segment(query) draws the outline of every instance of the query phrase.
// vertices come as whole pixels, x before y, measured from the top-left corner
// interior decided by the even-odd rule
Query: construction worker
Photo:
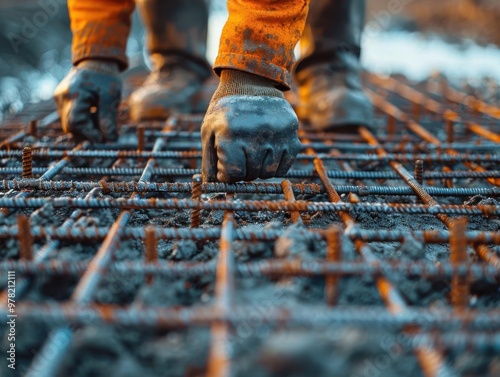
[[[213,69],[220,78],[219,85],[208,104],[200,94],[211,72],[205,58],[208,11],[204,0],[136,0],[147,31],[147,45],[153,69],[143,86],[133,93],[129,101],[132,120],[159,119],[167,117],[171,111],[200,112],[207,110],[202,126],[202,173],[205,181],[232,182],[282,176],[289,170],[300,147],[297,116],[282,94],[291,87],[295,46],[303,34],[303,57],[295,68],[300,101],[297,111],[302,120],[310,122],[317,130],[330,130],[369,124],[372,116],[372,106],[361,88],[359,54],[364,17],[365,0],[312,0],[307,25],[306,21],[310,0],[228,0],[229,17],[222,31],[218,54]],[[73,133],[76,138],[94,142],[117,139],[116,115],[121,96],[121,82],[119,73],[127,68],[125,50],[134,0],[110,0],[103,3],[92,0],[68,0],[73,36],[73,68],[56,90],[55,97],[64,131]],[[92,115],[91,108],[98,108]]]

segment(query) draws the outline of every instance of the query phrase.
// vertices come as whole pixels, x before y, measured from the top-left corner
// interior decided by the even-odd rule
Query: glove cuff
[[[79,69],[85,69],[104,74],[116,76],[118,77],[120,72],[120,67],[118,63],[112,60],[88,59],[86,59],[77,64],[76,67]]]
[[[284,99],[284,95],[280,90],[275,87],[278,83],[260,76],[242,71],[231,69],[223,69],[221,72],[219,85],[211,100],[213,101],[223,97],[236,95],[243,96],[266,96],[282,98]]]

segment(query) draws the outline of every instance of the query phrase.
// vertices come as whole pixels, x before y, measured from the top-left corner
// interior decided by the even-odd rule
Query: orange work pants
[[[289,88],[291,80],[290,72],[294,61],[294,49],[302,34],[304,28],[310,0],[228,0],[229,17],[223,29],[220,41],[219,50],[214,66],[215,73],[220,74],[221,69],[228,68],[246,71],[276,81],[279,87],[284,90]],[[130,17],[135,5],[134,0],[108,0],[104,1],[88,0],[68,0],[73,36],[73,43],[72,47],[74,64],[86,59],[112,59],[118,61],[124,70],[127,65],[125,50],[131,22]],[[164,0],[168,1],[183,1],[181,0]]]

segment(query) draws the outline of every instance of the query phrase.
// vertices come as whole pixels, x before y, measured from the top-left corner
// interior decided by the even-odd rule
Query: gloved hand
[[[84,60],[74,67],[55,89],[54,98],[56,102],[63,130],[67,133],[71,132],[77,141],[87,140],[91,142],[114,141],[118,138],[116,117],[121,97],[122,82],[119,76],[119,68],[116,62],[104,60]],[[92,111],[95,106],[97,113]]]
[[[202,147],[202,173],[204,181],[219,181],[229,183],[243,180],[248,181],[260,178],[269,178],[286,174],[300,149],[300,142],[298,138],[298,119],[289,103],[285,100],[282,92],[275,88],[273,82],[259,76],[236,70],[226,69],[222,71],[219,86],[212,99],[201,127]]]

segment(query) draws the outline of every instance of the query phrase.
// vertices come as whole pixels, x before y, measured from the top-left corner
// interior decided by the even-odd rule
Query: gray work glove
[[[84,60],[74,67],[55,89],[54,98],[57,105],[63,131],[72,134],[77,141],[87,140],[91,142],[115,141],[118,137],[117,126],[117,113],[121,98],[122,81],[119,75],[119,67],[117,63],[110,60]]]
[[[229,183],[282,176],[289,170],[300,148],[300,142],[298,138],[298,119],[290,104],[285,100],[282,92],[275,88],[272,81],[249,73],[228,69],[222,71],[219,86],[212,99],[202,124],[201,132],[202,142],[202,173],[204,181],[217,181]]]

